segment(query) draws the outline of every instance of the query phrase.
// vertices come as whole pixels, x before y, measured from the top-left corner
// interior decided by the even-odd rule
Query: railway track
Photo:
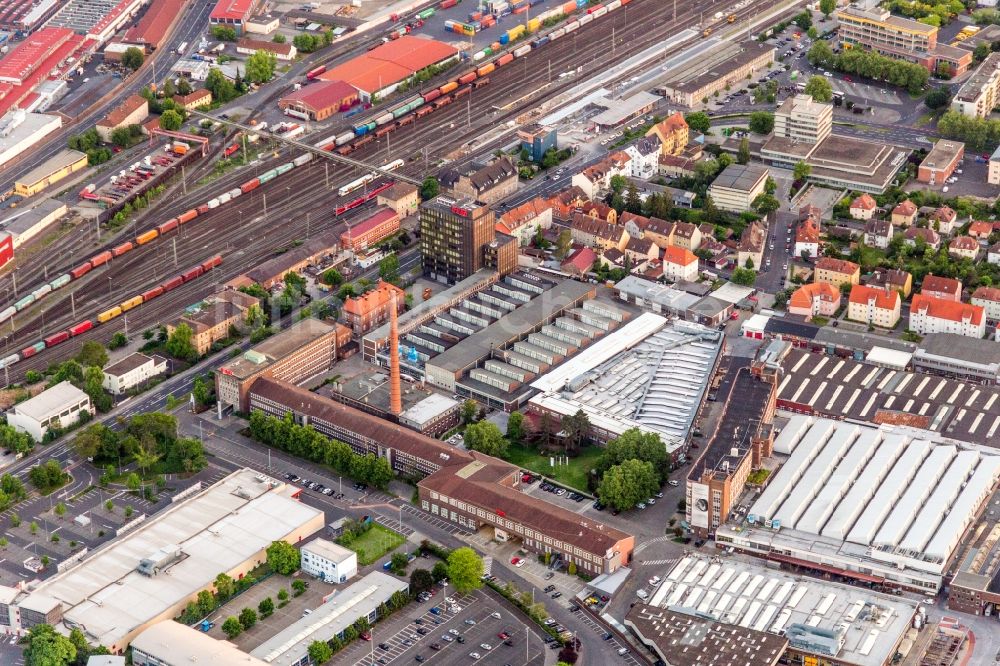
[[[12,353],[57,330],[61,330],[155,284],[170,275],[218,253],[224,262],[207,277],[187,284],[129,312],[128,327],[132,333],[165,323],[233,277],[275,255],[278,250],[326,229],[343,230],[344,222],[362,218],[372,207],[365,205],[338,219],[332,213],[337,203],[357,195],[336,196],[337,186],[357,176],[357,169],[314,160],[307,168],[297,169],[166,237],[127,254],[50,297],[0,329],[2,353]],[[573,33],[577,37],[560,40],[523,57],[524,65],[499,69],[491,75],[491,83],[468,97],[468,104],[452,104],[417,121],[400,133],[393,133],[357,150],[351,157],[373,163],[400,157],[408,160],[403,172],[421,177],[424,149],[431,156],[461,146],[486,126],[495,126],[524,112],[524,104],[504,114],[491,116],[483,111],[511,96],[522,97],[526,80],[541,83],[549,70],[557,72],[582,63],[586,71],[624,60],[668,35],[687,27],[702,9],[679,10],[677,21],[656,21],[662,6],[655,0],[638,0],[603,24],[594,23]],[[161,197],[154,209],[134,224],[137,231],[148,229],[286,160],[294,153],[285,151],[280,158],[237,170],[205,186],[192,189],[184,200]],[[10,379],[18,379],[29,369],[40,369],[74,355],[79,344],[91,338],[105,342],[117,331],[124,329],[125,321],[114,320],[78,336],[79,342],[57,346],[10,368]],[[549,87],[532,105],[559,93],[578,81]],[[769,2],[743,10],[751,14],[778,3]],[[22,293],[32,285],[17,285]],[[614,33],[615,41],[600,38]],[[49,275],[59,275],[59,270],[49,270]],[[71,267],[69,259],[60,270]]]

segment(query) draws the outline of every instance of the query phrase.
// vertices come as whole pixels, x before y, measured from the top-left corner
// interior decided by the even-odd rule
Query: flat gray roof
[[[594,103],[607,109],[592,119],[597,125],[616,125],[632,117],[641,110],[655,103],[661,99],[659,96],[644,91],[640,91],[625,99],[613,100],[603,98],[598,100]]]
[[[768,168],[755,164],[742,165],[738,164],[729,164],[713,182],[711,187],[728,188],[746,192],[752,190],[757,183],[768,174]]]
[[[862,350],[866,352],[877,346],[903,352],[912,352],[917,348],[916,344],[892,338],[871,333],[851,331],[846,329],[829,327],[820,327],[814,338],[815,343],[832,344],[841,347]]]
[[[44,421],[54,413],[60,412],[64,409],[81,401],[87,399],[87,395],[68,381],[63,381],[24,402],[15,405],[13,409],[16,413],[26,416],[38,421]]]
[[[917,357],[926,356],[936,356],[948,358],[967,363],[983,366],[1000,364],[1000,344],[993,340],[985,339],[978,339],[956,334],[946,333],[938,333],[925,336],[917,347],[916,353]]]

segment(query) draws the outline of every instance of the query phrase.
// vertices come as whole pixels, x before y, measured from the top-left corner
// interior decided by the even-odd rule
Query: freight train
[[[562,37],[622,6],[629,4],[633,0],[613,0],[608,3],[587,8],[587,13],[550,32],[474,68],[440,86],[410,98],[394,107],[355,125],[350,129],[316,143],[314,147],[324,150],[333,151],[345,156],[362,146],[431,113],[489,83],[489,74],[500,68],[509,66],[515,59],[525,56],[530,52]],[[520,25],[505,32],[498,41],[473,55],[473,60],[479,62],[500,52],[505,46],[542,28],[543,17],[537,24],[532,20],[533,30]],[[546,18],[571,13],[586,6],[588,0],[573,0],[548,12]]]
[[[183,284],[194,280],[222,263],[222,257],[218,255],[210,259],[170,278],[154,288],[129,298],[113,307],[98,314],[95,319],[84,320],[64,330],[45,337],[37,342],[15,353],[0,359],[0,369],[7,368],[21,361],[34,356],[45,349],[51,348],[106,322]],[[71,274],[65,274],[48,284],[44,285],[28,296],[33,303],[35,294],[43,291],[47,293],[54,288],[59,288],[69,283],[72,279]],[[81,275],[93,268],[93,263],[96,258],[100,265],[108,261],[110,252],[105,252],[80,266],[90,266]],[[16,313],[19,302],[0,313],[0,321],[8,319]]]

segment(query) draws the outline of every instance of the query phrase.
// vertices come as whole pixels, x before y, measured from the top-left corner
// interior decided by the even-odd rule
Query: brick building
[[[355,336],[359,337],[388,321],[392,306],[392,295],[396,294],[397,313],[401,313],[405,308],[405,292],[394,285],[380,280],[377,287],[359,296],[347,299],[344,303],[342,310],[344,316],[345,324],[350,327]]]

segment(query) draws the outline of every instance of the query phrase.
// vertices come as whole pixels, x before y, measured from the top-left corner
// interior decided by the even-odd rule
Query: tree
[[[342,274],[336,269],[329,269],[321,274],[320,279],[324,283],[333,287],[337,287],[342,284],[344,279]]]
[[[757,274],[752,268],[735,268],[731,278],[734,283],[744,286],[753,286],[755,282]]]
[[[411,572],[410,579],[410,593],[415,596],[423,592],[431,589],[435,581],[430,571],[422,568],[418,568]]]
[[[167,352],[176,358],[191,362],[196,361],[199,355],[193,343],[193,332],[189,325],[185,323],[180,323],[169,336],[166,343],[165,348]]]
[[[182,115],[178,112],[172,109],[167,109],[161,115],[159,121],[160,128],[170,131],[178,131],[182,127],[183,121]]]
[[[225,599],[234,595],[236,589],[234,580],[228,575],[224,573],[219,573],[214,581],[214,585],[217,596],[221,599]]]
[[[826,103],[832,101],[832,87],[826,77],[822,76],[811,76],[806,84],[804,88],[804,94],[809,95],[817,102]]]
[[[216,39],[224,41],[237,41],[237,36],[236,31],[233,27],[220,25],[214,25],[210,31],[211,35]]]
[[[759,214],[765,216],[775,211],[780,207],[780,203],[774,196],[764,193],[762,193],[756,197],[752,203],[753,209]]]
[[[437,562],[432,569],[431,574],[434,581],[436,583],[448,578],[449,574],[449,569],[447,564],[443,562]]]
[[[47,624],[40,624],[32,627],[29,631],[23,653],[26,666],[67,666],[77,658],[77,648],[70,639],[56,632],[52,626]]]
[[[242,610],[239,615],[239,622],[244,630],[248,630],[256,624],[258,618],[257,614],[253,609],[248,607]]]
[[[63,502],[59,502],[54,506],[53,510],[56,516],[60,517],[60,518],[65,516],[67,512],[67,507]]]
[[[973,57],[975,62],[980,62],[986,58],[991,52],[991,44],[984,42],[978,44],[973,51]]]
[[[614,466],[631,459],[649,462],[664,478],[670,473],[670,464],[666,449],[659,435],[652,433],[644,433],[635,427],[624,432],[617,438],[608,442],[597,464],[597,470],[602,473]]]
[[[269,596],[261,601],[258,605],[258,612],[262,619],[269,617],[273,613],[274,609],[274,604],[273,600]]]
[[[109,359],[107,352],[102,344],[96,341],[88,341],[83,343],[78,354],[75,358],[80,365],[85,367],[94,366],[101,368],[105,366]]]
[[[333,655],[333,651],[329,644],[325,641],[315,640],[309,646],[307,650],[311,663],[316,666],[319,666],[329,661]]]
[[[425,201],[435,198],[440,193],[440,184],[437,178],[432,176],[429,176],[425,178],[420,187],[420,198]]]
[[[122,66],[129,70],[134,71],[141,67],[145,58],[143,51],[136,47],[128,47],[123,53],[120,60]]]
[[[461,420],[463,424],[468,424],[474,421],[478,409],[477,404],[474,400],[468,399],[463,402],[461,410]]]
[[[394,253],[388,255],[379,262],[379,273],[381,280],[395,284],[400,280],[399,272],[399,257]]]
[[[295,597],[301,596],[306,590],[306,585],[303,580],[295,579],[291,584],[292,590]]]
[[[501,458],[505,457],[507,452],[507,443],[498,427],[490,421],[481,421],[467,425],[464,436],[466,446],[470,449]]]
[[[749,139],[746,137],[742,137],[739,146],[737,156],[737,162],[742,165],[748,164],[750,160],[750,152]]]
[[[197,594],[196,601],[198,608],[199,614],[203,616],[207,615],[213,611],[216,607],[216,600],[214,595],[208,590],[202,590]]]
[[[286,43],[287,40],[285,36],[279,33],[274,35],[273,40],[274,43],[282,44]]]
[[[222,71],[217,68],[211,68],[206,77],[204,85],[213,95],[213,100],[223,104],[236,98],[240,94],[234,83],[225,76]]]
[[[568,228],[564,228],[558,235],[556,243],[555,256],[560,260],[564,259],[569,255],[572,248],[572,236],[571,232]]]
[[[812,18],[810,12],[804,11],[798,15],[793,19],[793,23],[795,24],[804,31],[808,30],[812,25]]]
[[[516,446],[522,443],[524,438],[524,425],[523,427],[524,417],[519,411],[514,411],[510,413],[508,420],[506,435],[510,443]]]
[[[128,340],[123,332],[116,332],[109,341],[108,348],[114,350],[123,347],[128,344]]]
[[[659,487],[659,477],[651,463],[634,459],[630,459],[612,467],[604,474],[598,487],[597,494],[603,504],[611,506],[620,511],[630,509],[640,502],[653,495]]]
[[[803,161],[799,161],[794,166],[793,173],[794,179],[800,181],[808,178],[811,172],[811,166],[807,163]]]
[[[192,88],[190,83],[187,79],[183,77],[179,77],[177,85],[177,93],[181,95],[187,95],[192,92]]]
[[[128,148],[132,142],[132,136],[128,127],[119,127],[112,131],[111,136],[111,142],[115,145],[121,148]]]
[[[819,9],[822,14],[823,12],[824,18],[828,19],[830,15],[836,8],[837,0],[820,0],[819,5]]]
[[[482,579],[484,568],[482,558],[469,547],[461,547],[452,551],[448,558],[448,577],[451,583],[459,593],[465,593],[480,588],[483,584]]]
[[[275,541],[266,549],[268,565],[274,572],[284,575],[290,575],[300,568],[300,553],[296,548],[284,541]]]
[[[61,485],[66,481],[67,477],[58,460],[54,459],[50,459],[44,463],[33,467],[29,471],[29,479],[34,486],[44,493],[53,489]]]
[[[824,40],[819,40],[814,43],[807,53],[807,59],[811,64],[821,67],[827,67],[836,61],[836,57],[828,42]]]
[[[222,631],[226,634],[229,639],[233,639],[243,631],[243,628],[237,616],[231,616],[226,619],[222,626]]]
[[[748,126],[751,131],[757,134],[765,135],[773,132],[774,122],[774,113],[763,111],[755,111],[750,114]]]
[[[207,406],[213,402],[211,398],[212,386],[200,376],[195,378],[192,389],[192,395],[197,405],[201,407]]]
[[[402,574],[409,562],[408,557],[403,553],[397,552],[392,555],[390,561],[390,567],[392,571],[398,574]]]
[[[685,115],[685,119],[690,129],[703,133],[707,133],[709,130],[711,125],[711,121],[708,115],[703,112],[696,112]]]
[[[939,87],[930,91],[925,98],[924,103],[929,109],[936,110],[946,108],[950,102],[950,95],[947,88],[943,87]]]

